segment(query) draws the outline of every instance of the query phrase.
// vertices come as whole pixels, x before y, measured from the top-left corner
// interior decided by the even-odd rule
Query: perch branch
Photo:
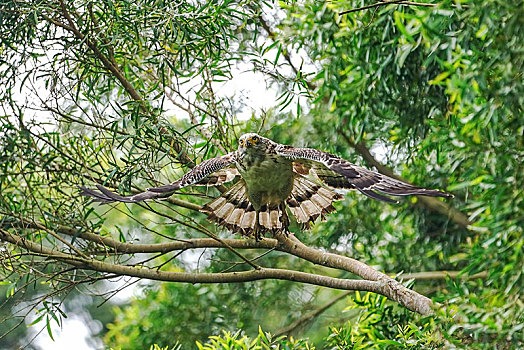
[[[380,288],[381,282],[361,280],[352,280],[336,278],[289,270],[269,268],[238,272],[220,273],[188,273],[160,271],[156,269],[138,268],[114,264],[78,257],[45,247],[20,236],[14,235],[0,228],[0,240],[11,243],[30,252],[60,261],[76,267],[77,269],[99,271],[97,272],[163,281],[195,283],[237,283],[268,279],[275,279],[292,281],[338,289],[377,292]]]
[[[360,290],[372,291],[381,294],[411,310],[423,314],[430,314],[435,306],[430,299],[416,292],[405,287],[399,282],[363,263],[357,260],[347,257],[310,248],[302,243],[293,235],[276,234],[277,240],[271,239],[264,239],[260,241],[232,239],[223,241],[217,241],[213,239],[197,239],[159,244],[132,244],[120,242],[88,232],[82,232],[77,235],[83,239],[104,245],[119,253],[144,252],[159,252],[163,253],[172,250],[181,250],[198,248],[275,249],[301,258],[316,264],[350,272],[374,284],[362,286],[373,286],[373,290],[365,289]],[[4,231],[1,239],[26,248],[35,253],[48,254],[51,258],[63,261],[83,269],[89,269],[102,272],[169,281],[201,283],[212,283],[241,282],[245,281],[272,278],[309,283],[332,288],[347,289],[354,290],[342,282],[333,280],[329,277],[316,275],[312,276],[298,272],[286,270],[270,269],[260,267],[255,271],[264,271],[260,274],[248,272],[238,273],[221,274],[215,279],[209,274],[202,274],[192,280],[189,276],[194,274],[181,274],[173,275],[157,274],[152,270],[144,269],[149,272],[137,272],[132,267],[103,263],[93,259],[87,259],[54,251],[43,251],[49,249],[40,245],[36,245],[40,250],[35,249],[35,243]],[[72,236],[76,234],[76,230],[64,227],[59,227],[58,232]],[[25,223],[22,227],[27,227],[32,223]],[[13,241],[14,237],[18,237],[19,241]]]

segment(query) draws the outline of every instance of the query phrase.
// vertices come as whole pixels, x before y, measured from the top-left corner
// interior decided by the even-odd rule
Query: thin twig
[[[343,11],[339,13],[339,15],[343,15],[355,12],[362,11],[368,9],[391,4],[403,4],[406,2],[402,0],[395,0],[397,1],[379,2],[374,4],[363,6],[361,7]],[[432,4],[429,6],[433,6]]]
[[[353,293],[353,291],[349,291],[341,294],[331,300],[322,306],[306,314],[302,317],[294,322],[275,333],[274,336],[277,337],[284,335],[288,335],[295,331],[298,328],[312,321],[336,303],[342,299]]]
[[[339,15],[343,15],[368,9],[376,7],[390,5],[390,4],[407,5],[411,6],[428,7],[433,7],[437,6],[437,4],[427,3],[420,3],[409,1],[400,0],[388,1],[381,1],[379,0],[379,2],[374,4],[368,5],[353,9],[340,12]]]

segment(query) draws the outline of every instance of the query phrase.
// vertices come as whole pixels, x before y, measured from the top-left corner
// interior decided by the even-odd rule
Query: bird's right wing
[[[315,149],[307,148],[296,148],[284,145],[281,145],[276,149],[276,153],[293,161],[294,170],[300,174],[307,174],[311,171],[327,185],[334,188],[340,188],[355,189],[367,196],[374,199],[386,202],[394,203],[396,201],[382,194],[397,196],[420,195],[438,197],[453,197],[452,195],[441,191],[431,189],[427,189],[412,185],[407,183],[367,169],[351,163],[335,155]]]
[[[182,188],[192,185],[218,185],[228,181],[232,181],[236,177],[239,172],[234,169],[224,169],[233,164],[236,160],[236,151],[226,155],[206,160],[196,166],[176,181],[170,184],[157,187],[149,188],[144,192],[129,196],[122,196],[109,190],[103,186],[97,184],[98,191],[81,186],[78,187],[82,190],[79,194],[92,197],[94,201],[102,203],[120,202],[133,203],[150,199],[165,198],[171,196],[173,192]]]

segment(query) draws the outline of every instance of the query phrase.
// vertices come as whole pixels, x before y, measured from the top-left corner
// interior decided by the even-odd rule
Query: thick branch
[[[252,239],[222,239],[219,241],[213,238],[200,238],[163,243],[145,244],[128,243],[119,241],[112,238],[89,232],[84,231],[78,232],[78,229],[62,225],[57,225],[56,232],[73,237],[77,237],[91,242],[101,244],[113,250],[112,252],[122,254],[149,253],[166,253],[172,251],[202,248],[225,248],[228,246],[237,249],[275,249],[278,245],[278,241],[274,239],[264,239],[260,241],[256,241]],[[23,228],[40,229],[40,225],[34,222],[27,220],[20,220],[11,222],[7,221],[1,222],[0,227],[7,228]]]
[[[188,273],[170,272],[112,264],[90,259],[81,258],[48,248],[19,236],[11,234],[4,230],[0,229],[0,240],[8,242],[37,254],[41,254],[45,256],[68,264],[80,269],[93,270],[98,272],[164,281],[195,283],[237,283],[268,279],[275,279],[293,281],[338,289],[370,291],[379,293],[381,283],[373,281],[340,279],[296,271],[268,268],[240,272],[220,273]]]
[[[137,245],[119,242],[107,237],[103,237],[87,232],[80,232],[79,237],[111,247],[116,251],[128,253],[138,248],[144,252],[151,252],[155,251],[166,252],[170,250],[181,250],[185,249],[209,247],[247,248],[255,248],[276,249],[297,256],[313,263],[351,272],[369,281],[374,282],[372,291],[381,294],[411,310],[423,314],[429,314],[435,306],[430,299],[407,288],[388,276],[357,260],[331,253],[325,252],[308,247],[302,243],[293,235],[286,236],[282,234],[277,234],[278,244],[273,240],[265,239],[259,242],[243,240],[236,240],[218,241],[211,239],[202,239],[161,244],[147,244]],[[170,281],[189,282],[214,282],[221,283],[252,280],[272,278],[309,283],[332,288],[347,289],[353,290],[339,281],[334,281],[329,277],[313,275],[304,275],[298,272],[288,273],[282,273],[277,269],[259,268],[255,271],[263,271],[263,274],[249,274],[245,272],[240,273],[242,277],[238,277],[236,273],[215,279],[205,274],[190,281],[188,276],[181,274],[175,276],[152,273],[149,269],[145,276],[130,267],[103,263],[95,260],[86,260],[61,253],[53,252],[51,258],[59,259],[71,264],[80,260],[85,263],[74,265],[81,268],[130,276]],[[33,247],[34,243],[3,231],[5,238],[0,238],[35,252],[40,252]],[[61,227],[59,232],[71,235],[77,234],[75,230]],[[10,237],[17,237],[23,241],[14,242]],[[38,249],[48,249],[38,244]],[[62,254],[60,259],[56,254]],[[65,256],[72,257],[65,260]]]
[[[300,257],[313,263],[334,268],[341,269],[351,272],[365,279],[375,281],[381,282],[378,293],[383,295],[390,299],[395,301],[412,311],[414,311],[424,315],[431,314],[436,306],[430,299],[414,291],[407,288],[397,281],[365,264],[354,259],[334,254],[313,249],[305,245],[301,242],[293,235],[285,236],[280,234],[276,236],[280,243],[281,250]]]
[[[276,239],[266,238],[259,241],[252,239],[222,239],[220,242],[213,238],[197,238],[164,243],[156,243],[146,244],[122,242],[109,237],[89,232],[83,231],[79,233],[77,229],[59,224],[55,229],[57,233],[65,234],[72,237],[77,237],[91,242],[100,244],[107,248],[112,249],[108,251],[115,254],[159,253],[192,249],[225,248],[228,246],[235,249],[271,249],[292,254],[288,247],[279,243]],[[454,278],[461,277],[469,279],[487,278],[487,271],[483,271],[472,275],[465,274],[461,271],[445,271],[427,271],[408,273],[403,273],[396,276],[397,279],[422,281],[429,280],[442,280],[448,278]],[[13,228],[43,229],[39,224],[34,222],[20,219],[20,221],[3,221],[0,226],[6,229]],[[361,263],[357,260],[333,254],[338,257],[349,259],[351,264]],[[381,277],[380,273],[370,276],[370,278]],[[388,273],[388,275],[393,277],[394,273]],[[369,267],[361,262],[364,265],[363,269]],[[358,275],[360,274],[350,271]]]

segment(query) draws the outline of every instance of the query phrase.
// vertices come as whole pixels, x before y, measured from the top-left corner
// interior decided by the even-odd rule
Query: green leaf
[[[46,327],[49,337],[50,335],[51,340],[55,341],[54,340],[53,336],[52,334],[50,320],[48,316],[46,318]]]
[[[416,43],[414,39],[411,35],[407,30],[403,23],[404,15],[404,14],[398,11],[394,11],[394,21],[396,26],[407,40],[412,44]]]
[[[27,325],[27,327],[33,326],[34,325],[38,323],[43,319],[44,315],[45,314],[41,314],[41,315],[37,317],[34,321]]]
[[[475,186],[481,183],[486,177],[486,175],[481,175],[472,180],[463,182],[461,183],[455,184],[448,186],[447,190],[450,191],[454,191],[460,189],[467,188],[465,187]]]
[[[443,81],[445,79],[450,76],[451,72],[449,71],[445,71],[436,76],[435,78],[427,82],[431,85],[437,85]]]

